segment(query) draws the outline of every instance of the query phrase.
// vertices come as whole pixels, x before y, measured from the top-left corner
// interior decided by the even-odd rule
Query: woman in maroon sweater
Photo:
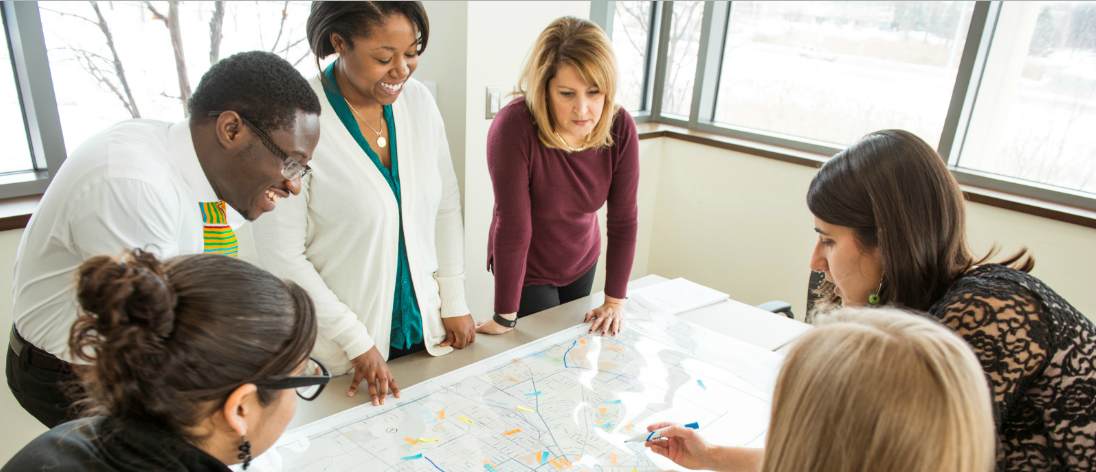
[[[602,246],[596,211],[607,204],[608,247],[606,260],[605,303],[587,314],[585,321],[591,322],[590,332],[614,335],[624,327],[624,301],[635,249],[637,226],[638,138],[634,120],[613,99],[617,81],[611,42],[599,26],[586,20],[569,17],[557,19],[541,34],[520,78],[521,96],[502,109],[495,118],[488,135],[487,158],[494,189],[495,203],[488,244],[488,267],[495,275],[495,317],[479,322],[477,332],[499,335],[512,329],[518,318],[590,295],[595,267]]]

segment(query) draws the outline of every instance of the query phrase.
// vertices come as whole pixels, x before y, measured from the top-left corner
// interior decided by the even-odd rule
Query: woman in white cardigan
[[[305,288],[316,303],[320,332],[313,355],[327,365],[334,375],[355,371],[348,395],[354,395],[360,382],[366,381],[373,405],[383,404],[389,391],[399,398],[399,389],[385,361],[422,350],[437,357],[474,341],[474,324],[464,297],[463,229],[459,193],[441,116],[428,90],[411,77],[428,39],[428,20],[420,2],[314,2],[307,24],[308,36],[317,60],[335,53],[340,57],[310,83],[321,98],[321,138],[311,163],[313,171],[301,181],[301,198],[287,199],[252,227],[257,254],[262,267]]]

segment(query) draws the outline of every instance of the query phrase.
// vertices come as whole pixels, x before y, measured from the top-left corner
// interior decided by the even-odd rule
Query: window
[[[616,2],[612,34],[619,56],[624,44],[640,55],[619,60],[629,79],[622,79],[618,96],[630,109],[644,108],[648,95],[656,104],[640,120],[685,126],[691,129],[824,155],[833,154],[872,131],[891,128],[907,129],[937,147],[960,182],[1096,211],[1096,78],[1096,2],[903,1],[713,2],[673,1],[645,7],[639,2]],[[620,38],[638,31],[646,33],[650,58],[640,59],[642,39]],[[656,18],[642,31],[643,16],[633,13],[638,8]],[[634,75],[645,59],[644,78]]]
[[[700,40],[702,14],[705,9],[702,1],[677,1],[673,3],[671,28],[668,32],[667,66],[662,108],[662,113],[687,118],[691,107]]]
[[[975,2],[763,2],[733,2],[725,46],[715,122],[841,145],[850,145],[871,131],[892,128],[907,129],[931,143],[939,142]]]
[[[305,24],[310,8],[307,2],[44,2],[39,6],[65,146],[70,153],[87,139],[109,125],[129,118],[149,118],[176,122],[185,118],[185,102],[205,71],[219,59],[240,51],[265,50],[278,54],[297,66],[306,77],[316,74],[316,67],[305,37]],[[210,40],[218,32],[219,41]]]
[[[0,157],[0,174],[33,170],[33,164],[28,143],[21,103],[14,72],[14,65],[11,55],[11,45],[7,34],[5,34],[3,48],[0,52],[2,62],[8,66],[8,70],[0,72],[0,139],[5,143],[4,152]]]
[[[978,89],[966,137],[957,163],[959,167],[1068,189],[1096,194],[1096,22],[1096,2],[1004,2],[1001,7],[992,43]]]
[[[615,6],[612,33],[613,31],[612,43],[618,65],[618,88],[615,100],[626,109],[634,112],[647,109],[647,85],[648,53],[651,49],[650,33],[654,3],[647,1],[618,1]]]

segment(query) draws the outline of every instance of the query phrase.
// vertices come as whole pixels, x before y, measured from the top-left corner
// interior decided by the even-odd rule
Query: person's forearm
[[[710,453],[705,461],[705,468],[709,470],[725,472],[756,472],[761,470],[761,464],[764,453],[764,448],[753,448],[733,447],[715,446],[710,449]]]

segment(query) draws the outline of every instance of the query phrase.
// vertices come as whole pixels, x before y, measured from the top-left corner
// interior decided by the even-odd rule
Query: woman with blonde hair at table
[[[988,472],[994,470],[995,438],[990,393],[978,360],[968,345],[950,330],[921,315],[893,309],[844,309],[827,317],[799,339],[788,354],[774,390],[771,419],[764,449],[715,446],[705,441],[695,430],[676,425],[662,433],[665,438],[645,443],[653,451],[687,468],[722,471],[802,472]],[[671,425],[661,423],[648,426],[648,431]]]
[[[519,318],[590,295],[602,238],[596,212],[607,205],[607,241],[604,304],[585,314],[592,332],[615,335],[625,326],[624,302],[635,250],[637,229],[638,139],[635,123],[626,110],[615,103],[616,76],[615,59],[609,38],[595,23],[567,16],[553,21],[539,36],[520,76],[520,96],[501,110],[493,121],[488,135],[487,158],[496,201],[488,241],[488,268],[495,276],[495,317],[478,322],[477,332],[499,334],[512,330]]]

